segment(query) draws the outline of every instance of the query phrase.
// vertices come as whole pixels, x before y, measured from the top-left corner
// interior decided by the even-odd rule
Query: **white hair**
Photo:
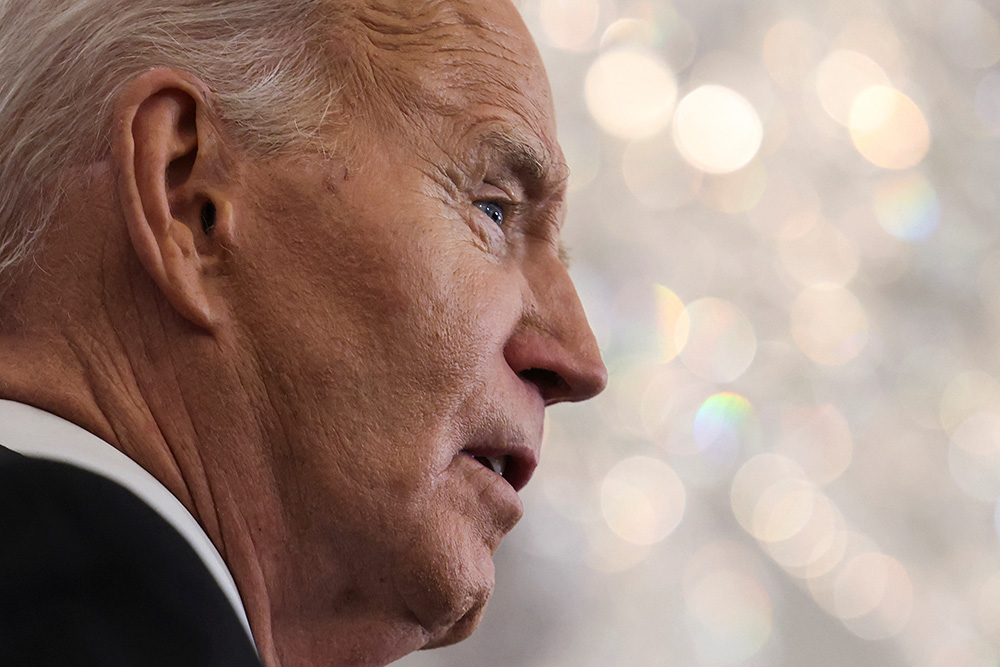
[[[158,66],[174,67],[197,75],[211,89],[214,110],[235,142],[253,154],[269,155],[316,143],[335,94],[331,61],[326,52],[335,8],[329,0],[0,0],[0,271],[0,293],[9,285],[14,271],[28,263],[60,203],[65,174],[82,169],[109,152],[110,107],[122,87],[143,72]]]

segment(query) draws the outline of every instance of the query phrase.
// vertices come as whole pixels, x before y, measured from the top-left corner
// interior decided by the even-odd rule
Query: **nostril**
[[[542,396],[547,402],[553,400],[566,396],[571,392],[571,387],[561,375],[553,371],[540,368],[529,368],[522,371],[518,372],[518,376],[523,380],[535,385],[539,389]]]

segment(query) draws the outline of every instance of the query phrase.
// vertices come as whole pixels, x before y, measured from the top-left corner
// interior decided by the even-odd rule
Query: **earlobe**
[[[203,84],[191,75],[171,69],[157,69],[146,73],[129,83],[120,95],[115,110],[113,154],[119,180],[120,201],[131,241],[142,266],[178,313],[199,327],[211,330],[214,324],[210,278],[213,273],[210,269],[219,259],[216,239],[222,219],[231,209],[224,200],[226,172],[219,135],[208,112]]]

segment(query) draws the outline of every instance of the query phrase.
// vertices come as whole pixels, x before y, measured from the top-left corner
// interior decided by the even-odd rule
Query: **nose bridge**
[[[593,397],[603,390],[607,382],[607,373],[595,338],[576,290],[564,265],[554,256],[551,260],[535,266],[533,271],[526,271],[527,283],[526,306],[519,331],[508,343],[506,353],[508,363],[517,374],[538,386],[547,404],[569,401],[581,401]]]

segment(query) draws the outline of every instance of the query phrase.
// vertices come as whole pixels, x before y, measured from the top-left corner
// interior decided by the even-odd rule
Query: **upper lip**
[[[532,476],[538,464],[538,448],[532,446],[522,438],[500,438],[490,442],[468,446],[461,451],[465,454],[477,458],[487,458],[498,459],[502,461],[502,476],[516,491],[520,491],[528,482]]]

